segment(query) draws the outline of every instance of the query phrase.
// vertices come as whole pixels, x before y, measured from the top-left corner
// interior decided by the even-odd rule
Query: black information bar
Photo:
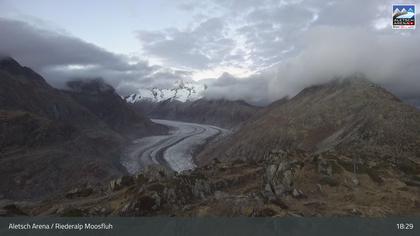
[[[1,217],[0,222],[0,235],[29,235],[33,236],[40,235],[116,235],[120,236],[131,235],[160,236],[204,236],[211,235],[217,236],[230,235],[251,236],[308,235],[312,236],[319,235],[326,236],[330,235],[339,236],[353,235],[357,236],[370,235],[384,236],[389,235],[420,235],[420,218],[353,218],[349,217],[337,218],[166,218],[162,217],[136,218],[45,218],[35,217],[31,218],[11,217]]]

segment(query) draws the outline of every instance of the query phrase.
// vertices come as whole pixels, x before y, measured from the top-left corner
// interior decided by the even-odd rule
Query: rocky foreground
[[[210,164],[195,170],[178,174],[158,166],[152,166],[146,169],[143,174],[135,176],[127,176],[111,181],[108,185],[99,187],[82,186],[53,199],[35,203],[2,201],[0,214],[4,216],[26,215],[35,216],[47,215],[64,216],[191,216],[306,216],[347,216],[351,215],[372,217],[420,215],[420,164],[410,160],[394,163],[388,161],[376,162],[372,161],[362,162],[331,152],[320,155],[311,155],[301,151],[286,152],[282,151],[271,151],[260,161],[237,160],[233,162],[221,162],[216,159]]]

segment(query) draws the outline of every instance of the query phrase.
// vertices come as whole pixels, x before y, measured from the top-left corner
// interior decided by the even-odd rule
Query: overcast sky
[[[51,0],[0,0],[0,53],[7,54],[39,72],[54,86],[61,87],[69,78],[102,77],[116,88],[123,95],[134,92],[140,87],[169,87],[177,79],[202,81],[210,86],[205,96],[217,98],[242,99],[255,103],[267,103],[286,96],[292,96],[304,87],[329,80],[335,76],[345,76],[357,72],[363,73],[374,82],[381,84],[407,101],[420,104],[420,36],[417,30],[391,30],[392,0],[339,0],[335,1],[315,0],[152,0],[125,0],[121,1],[103,0],[84,1],[80,0],[67,1]]]

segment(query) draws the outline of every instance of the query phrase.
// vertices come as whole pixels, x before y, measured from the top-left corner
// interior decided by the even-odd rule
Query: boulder
[[[196,179],[198,180],[195,180],[194,184],[192,187],[192,192],[194,196],[194,197],[203,199],[207,196],[211,194],[212,192],[209,182],[205,180],[201,179]]]
[[[20,207],[13,203],[9,204],[6,204],[2,206],[1,205],[0,212],[0,216],[4,217],[15,216],[27,216],[27,214],[23,211],[20,208]]]
[[[119,212],[120,217],[121,216],[144,216],[151,215],[160,209],[161,203],[161,199],[159,195],[155,192],[151,193],[140,196],[134,201],[130,202],[123,206]]]
[[[175,175],[175,172],[161,165],[150,165],[145,167],[142,173],[145,177],[149,179],[149,182],[158,181],[160,181],[171,177]]]
[[[320,158],[319,157],[317,167],[318,171],[321,175],[328,176],[332,176],[333,173],[332,166],[327,160]]]
[[[300,190],[296,189],[293,189],[292,194],[293,197],[298,199],[305,198],[306,198],[305,194]]]
[[[86,197],[92,194],[93,193],[93,189],[90,187],[83,187],[81,188],[75,188],[66,193],[65,197],[71,199],[73,198]]]
[[[117,191],[125,187],[133,185],[135,183],[134,181],[134,177],[132,176],[123,176],[117,179],[112,180],[109,184],[109,189],[112,191]]]
[[[273,196],[278,197],[282,197],[293,192],[294,186],[294,177],[296,170],[301,168],[301,163],[297,160],[290,160],[287,152],[281,151],[271,151],[264,159],[264,185],[263,194],[267,197]]]

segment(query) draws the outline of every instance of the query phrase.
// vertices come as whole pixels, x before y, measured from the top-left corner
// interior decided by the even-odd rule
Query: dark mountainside
[[[209,148],[196,159],[203,164],[195,170],[175,173],[158,166],[149,166],[140,175],[123,177],[97,187],[79,187],[60,197],[50,199],[37,204],[13,203],[3,207],[3,215],[113,216],[250,216],[290,216],[294,217],[323,216],[354,216],[377,217],[405,215],[416,216],[420,215],[420,112],[414,108],[405,104],[388,92],[362,78],[350,78],[308,88],[292,98],[273,103],[248,121],[232,136]]]
[[[117,132],[124,134],[132,139],[152,135],[162,134],[167,132],[167,128],[152,122],[147,118],[143,116],[141,112],[137,112],[130,108],[128,104],[116,93],[114,88],[106,83],[101,79],[92,79],[88,80],[76,80],[70,81],[67,85],[70,90],[66,92],[81,105],[87,108],[101,120],[105,122],[112,129]]]
[[[82,107],[69,96],[65,95],[62,91],[55,89],[48,85],[46,81],[39,75],[29,68],[19,65],[16,61],[10,58],[0,60],[1,88],[0,106],[2,110],[18,110],[30,112],[49,119],[73,125],[79,128],[83,128],[91,126],[91,124],[104,125],[102,124],[97,124],[97,120],[86,108]]]
[[[237,127],[254,115],[257,111],[261,109],[260,107],[253,106],[243,101],[231,101],[222,99],[216,100],[200,99],[195,101],[180,102],[175,100],[168,100],[157,103],[145,101],[137,102],[131,105],[134,109],[139,111],[151,118],[174,120],[213,125],[225,128],[233,128]]]
[[[303,90],[290,100],[273,104],[245,124],[238,132],[224,140],[220,144],[210,148],[202,156],[197,158],[201,160],[209,158],[230,159],[240,158],[245,159],[260,159],[271,150],[279,148],[286,150],[302,150],[313,153],[321,153],[327,151],[333,151],[362,160],[372,159],[387,160],[395,162],[404,162],[410,158],[420,157],[420,112],[415,108],[405,104],[389,92],[363,78],[350,78],[342,80],[335,80],[329,83],[310,87]]]
[[[53,88],[39,75],[30,69],[22,66],[11,58],[0,59],[0,176],[2,180],[0,184],[0,197],[7,199],[36,199],[49,197],[53,194],[57,194],[72,187],[87,183],[95,184],[126,174],[125,169],[120,165],[119,160],[121,149],[128,139],[117,130],[119,124],[124,125],[125,120],[116,122],[116,127],[110,124],[113,120],[103,120],[92,107],[79,105],[85,101],[81,95],[79,99],[74,99],[77,95]],[[113,104],[110,113],[123,112],[130,110],[126,107],[119,108],[118,104],[123,102],[110,95],[108,102]],[[145,126],[152,123],[143,117],[136,118],[133,112],[130,118]],[[163,129],[159,126],[157,130],[152,130],[154,135]],[[94,94],[88,98],[94,100]]]

